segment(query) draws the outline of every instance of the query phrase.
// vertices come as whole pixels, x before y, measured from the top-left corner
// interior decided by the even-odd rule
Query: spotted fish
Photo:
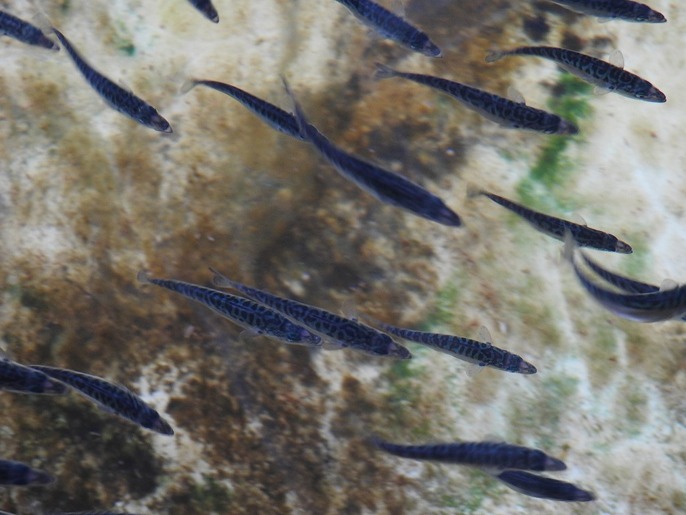
[[[160,132],[171,133],[172,129],[169,123],[151,106],[141,99],[104,76],[91,67],[77,51],[60,31],[52,27],[52,29],[70,56],[76,66],[89,84],[109,106],[140,124]]]
[[[686,285],[679,286],[663,291],[641,294],[624,294],[605,289],[595,284],[576,264],[575,257],[577,249],[572,238],[568,235],[565,242],[564,256],[572,264],[574,271],[585,290],[601,305],[618,316],[635,321],[649,323],[683,317],[686,313]]]
[[[443,444],[412,446],[394,444],[377,440],[373,440],[376,446],[389,453],[400,457],[413,459],[434,461],[446,463],[472,466],[490,469],[514,469],[538,471],[558,471],[567,469],[565,463],[560,460],[551,457],[539,450],[500,442],[466,442]]]
[[[342,317],[328,311],[295,301],[279,297],[263,291],[232,281],[210,267],[210,271],[214,273],[213,284],[218,287],[229,288],[239,291],[281,313],[296,323],[303,325],[329,342],[340,347],[353,349],[373,356],[392,357],[403,359],[411,358],[410,352],[404,347],[397,344],[389,336],[356,321]]]
[[[59,47],[50,39],[45,35],[41,29],[6,12],[0,10],[0,34],[8,36],[30,45],[39,46],[48,49],[53,49],[59,52]]]
[[[53,380],[43,373],[26,366],[15,363],[5,358],[0,358],[0,391],[10,391],[18,393],[44,394],[61,395],[68,393],[69,389],[66,385]]]
[[[534,374],[538,371],[534,366],[524,360],[519,356],[494,346],[489,342],[483,342],[457,336],[409,330],[385,324],[375,320],[372,322],[385,331],[404,339],[421,344],[453,356],[457,358],[482,367],[487,366],[508,372],[526,374]]]
[[[54,477],[40,470],[32,468],[22,463],[8,460],[0,460],[0,485],[11,486],[27,486],[46,485],[55,481]]]
[[[383,7],[369,0],[336,0],[347,8],[359,19],[376,30],[383,36],[396,42],[412,50],[430,57],[438,58],[442,57],[442,52],[429,38],[426,34],[411,25],[401,17],[394,14]]]
[[[667,21],[663,15],[644,4],[628,0],[550,0],[556,3],[578,13],[595,16],[608,20],[619,19],[632,22],[663,23]]]
[[[556,63],[568,72],[600,88],[620,94],[627,97],[651,102],[662,103],[666,102],[666,96],[648,81],[623,69],[623,58],[619,52],[613,53],[612,59],[616,61],[617,65],[583,54],[569,50],[553,47],[538,46],[534,47],[522,47],[505,51],[492,51],[487,54],[486,61],[490,63],[495,62],[507,56],[520,55],[536,56],[550,60]]]
[[[189,0],[192,5],[206,17],[206,18],[215,23],[219,23],[219,17],[217,12],[211,1],[212,0]]]
[[[627,254],[631,254],[633,251],[631,246],[612,235],[586,226],[547,215],[533,210],[498,195],[470,186],[467,195],[471,198],[483,195],[521,217],[535,229],[554,238],[564,241],[565,231],[570,231],[577,245],[598,250]]]
[[[342,176],[351,181],[378,199],[391,205],[404,209],[424,218],[441,224],[455,227],[461,225],[460,217],[445,205],[444,201],[419,185],[400,175],[363,160],[336,147],[308,121],[287,85],[285,86],[293,100],[300,133],[309,141],[322,156],[329,161]]]
[[[209,87],[227,95],[235,99],[273,128],[300,140],[306,139],[301,135],[296,117],[290,113],[257,97],[229,84],[210,80],[191,80],[182,86],[182,91],[186,92],[198,85]]]
[[[251,334],[265,336],[284,343],[312,346],[322,346],[321,338],[302,327],[293,323],[284,316],[269,308],[247,299],[208,288],[184,282],[172,280],[151,278],[142,270],[138,275],[139,282],[156,285],[178,293],[199,303],[209,308],[247,330]]]
[[[462,84],[438,77],[398,71],[380,63],[375,63],[376,70],[374,75],[376,79],[385,79],[393,77],[398,77],[410,80],[420,84],[434,88],[455,98],[468,108],[506,128],[525,129],[548,134],[569,135],[579,134],[578,128],[571,123],[564,120],[558,116],[529,106],[522,102],[515,101]]]
[[[119,416],[137,424],[144,428],[151,430],[163,435],[172,436],[174,432],[170,425],[161,417],[157,411],[147,405],[137,396],[125,387],[107,381],[99,377],[75,371],[53,367],[35,365],[30,367],[44,373],[52,378],[62,382],[71,387],[83,396],[96,403],[103,410]]]
[[[587,502],[595,500],[594,494],[579,488],[573,484],[534,474],[517,470],[513,471],[508,470],[497,475],[495,477],[511,488],[524,494],[533,497],[558,501],[577,502]]]

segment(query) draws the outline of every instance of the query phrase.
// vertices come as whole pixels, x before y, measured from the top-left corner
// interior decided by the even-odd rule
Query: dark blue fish
[[[213,282],[215,286],[237,290],[281,313],[295,322],[303,325],[330,343],[342,347],[348,347],[374,356],[393,357],[404,359],[411,359],[411,354],[406,348],[399,345],[388,336],[356,321],[342,317],[328,311],[305,304],[273,295],[264,291],[249,287],[230,280],[210,267],[214,275]]]
[[[382,64],[376,63],[375,79],[382,79],[399,77],[434,88],[455,98],[468,108],[506,128],[525,129],[548,134],[569,135],[579,134],[578,128],[573,124],[562,119],[558,116],[529,106],[522,102],[518,102],[459,83],[437,77],[398,71]]]
[[[473,364],[483,367],[487,366],[508,372],[526,374],[535,374],[538,369],[524,360],[519,356],[494,346],[489,342],[483,342],[457,336],[417,331],[392,326],[374,321],[383,330],[401,338],[427,346]]]
[[[103,410],[129,420],[144,428],[149,429],[163,435],[172,436],[174,432],[170,425],[161,417],[157,411],[147,405],[137,396],[125,387],[107,381],[99,377],[71,370],[45,366],[30,366],[34,369],[41,371],[49,376],[70,386],[83,396],[96,403]]]
[[[192,5],[206,17],[206,18],[215,23],[219,23],[219,17],[217,12],[211,1],[212,0],[189,0]]]
[[[169,123],[151,106],[141,99],[104,76],[91,67],[76,50],[61,32],[53,27],[53,31],[69,54],[78,69],[90,85],[110,107],[139,123],[160,132],[171,133],[172,129]]]
[[[53,380],[45,374],[26,366],[15,363],[5,358],[0,358],[0,391],[10,391],[20,393],[43,394],[62,395],[68,393],[69,389],[66,385]]]
[[[347,8],[359,19],[376,30],[382,35],[410,49],[431,57],[437,58],[442,57],[442,52],[429,38],[426,34],[411,25],[401,17],[394,14],[383,7],[369,0],[336,0]]]
[[[52,512],[46,515],[136,515],[131,513],[125,512],[115,512],[103,510],[89,510],[91,511],[69,512]]]
[[[137,279],[143,283],[153,284],[181,294],[211,309],[217,313],[246,329],[251,333],[257,335],[263,335],[284,343],[312,346],[321,346],[322,342],[320,337],[297,325],[284,316],[269,308],[245,298],[192,284],[173,280],[151,278],[144,272],[140,272]]]
[[[476,188],[470,187],[467,195],[471,198],[483,195],[521,217],[535,229],[563,242],[565,236],[565,232],[569,231],[577,245],[598,250],[628,254],[633,252],[632,247],[611,234],[594,229],[587,226],[564,220],[535,211],[498,195]]]
[[[577,265],[574,258],[577,250],[571,236],[566,236],[564,256],[571,263],[578,278],[585,290],[601,305],[618,316],[635,321],[649,323],[683,317],[686,313],[686,285],[678,286],[667,290],[641,294],[624,294],[605,289],[595,284]]]
[[[623,65],[619,66],[584,54],[556,47],[537,46],[535,47],[522,47],[506,51],[492,51],[486,57],[486,61],[490,63],[495,62],[507,56],[518,55],[530,55],[547,59],[556,63],[568,72],[600,88],[615,92],[627,97],[652,102],[662,103],[666,102],[666,96],[648,81],[623,69]],[[624,60],[620,54],[615,54],[620,62]]]
[[[34,469],[22,463],[13,461],[4,460],[0,460],[0,485],[9,486],[27,486],[46,485],[55,481],[54,477],[40,470]]]
[[[8,36],[30,45],[38,46],[49,49],[53,49],[59,51],[59,47],[43,33],[41,29],[6,12],[0,10],[0,34]]]
[[[340,174],[381,201],[406,210],[429,220],[445,225],[456,227],[461,225],[461,221],[458,215],[445,205],[444,201],[419,185],[400,175],[363,160],[340,149],[331,142],[312,125],[308,121],[299,105],[286,85],[289,94],[293,100],[300,133],[312,144],[319,153],[333,165]]]
[[[610,20],[617,19],[634,22],[663,23],[667,21],[663,15],[644,4],[628,0],[550,0],[556,3],[578,13],[590,15]]]
[[[216,90],[230,96],[235,99],[273,128],[302,141],[306,139],[300,133],[297,120],[295,116],[280,108],[229,84],[208,80],[192,80],[183,86],[182,90],[187,91],[198,85],[202,85]]]
[[[579,488],[573,484],[526,472],[520,471],[506,471],[499,474],[495,477],[511,488],[524,494],[533,497],[552,500],[572,502],[587,502],[595,500],[594,494]]]
[[[551,457],[539,450],[500,442],[466,442],[443,444],[412,446],[394,444],[374,439],[373,443],[384,451],[400,457],[413,459],[472,466],[489,469],[514,469],[538,471],[558,471],[566,469],[566,465],[560,460]]]

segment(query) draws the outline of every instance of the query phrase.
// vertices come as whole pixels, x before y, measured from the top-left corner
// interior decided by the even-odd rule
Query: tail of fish
[[[209,269],[214,275],[212,282],[213,285],[221,288],[228,288],[235,289],[236,283],[232,281],[222,274],[209,266]]]
[[[498,50],[492,50],[487,53],[485,57],[485,61],[488,63],[493,63],[503,58],[506,54],[506,52]]]
[[[197,85],[200,82],[194,79],[186,79],[182,84],[179,89],[179,93],[180,95],[184,95],[187,93]]]
[[[150,279],[149,271],[143,270],[142,270],[138,272],[137,277],[137,282],[145,284],[152,284],[152,282]]]
[[[468,199],[472,199],[481,195],[485,193],[485,191],[474,184],[473,183],[469,183],[468,182],[466,195]]]
[[[393,77],[398,75],[398,72],[387,66],[383,64],[376,62],[375,65],[374,77],[376,80],[380,80]]]

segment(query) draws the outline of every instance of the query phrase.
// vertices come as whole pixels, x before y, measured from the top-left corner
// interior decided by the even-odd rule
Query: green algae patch
[[[232,491],[226,486],[221,484],[210,475],[203,475],[204,483],[195,483],[191,489],[190,496],[190,502],[191,506],[200,510],[204,513],[222,513],[229,508],[232,497]]]
[[[647,411],[648,405],[648,398],[642,388],[640,379],[633,376],[627,376],[624,386],[621,389],[620,403],[618,407],[618,414],[617,421],[618,429],[627,433],[631,436],[636,436],[640,434],[643,427],[647,422],[648,415]]]
[[[588,324],[588,326],[595,328],[595,332],[589,336],[585,354],[590,373],[591,382],[594,388],[601,389],[608,385],[611,381],[617,369],[616,357],[617,349],[617,341],[614,328],[608,324],[601,317],[591,321],[584,320],[584,325]]]

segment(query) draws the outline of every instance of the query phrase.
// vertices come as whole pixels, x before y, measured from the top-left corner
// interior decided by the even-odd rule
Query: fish
[[[46,472],[32,468],[25,464],[19,462],[6,460],[0,460],[0,485],[9,486],[31,486],[46,485],[55,481],[55,478]]]
[[[280,297],[258,289],[249,287],[231,280],[210,267],[210,271],[214,274],[213,283],[217,287],[234,289],[279,312],[296,323],[303,325],[330,343],[343,348],[350,348],[372,356],[391,357],[402,359],[411,359],[411,354],[409,350],[393,341],[391,337],[356,321],[345,318],[328,311],[309,305]]]
[[[335,0],[346,7],[359,19],[367,25],[372,27],[383,36],[396,42],[405,47],[429,57],[440,58],[442,54],[440,48],[431,41],[427,35],[400,17],[381,6],[369,0]]]
[[[615,60],[617,64],[599,59],[577,52],[561,48],[542,46],[533,46],[529,47],[521,47],[510,50],[489,52],[486,57],[486,62],[493,63],[507,56],[516,56],[526,55],[535,56],[550,60],[556,63],[568,72],[600,88],[631,98],[658,103],[666,103],[666,96],[650,82],[638,76],[623,69],[623,58],[618,51],[612,54],[611,60]]]
[[[399,174],[382,168],[344,151],[336,146],[308,121],[288,85],[284,82],[286,88],[293,101],[295,113],[300,132],[326,160],[330,162],[341,175],[381,201],[400,208],[437,223],[453,227],[459,227],[462,223],[460,217],[446,205],[442,199],[422,187]]]
[[[373,439],[372,443],[381,449],[391,454],[405,458],[471,466],[488,469],[513,469],[537,471],[561,471],[567,468],[563,461],[549,456],[540,450],[499,442],[465,442],[412,446],[395,444]]]
[[[52,30],[58,38],[76,66],[89,84],[110,107],[142,125],[160,132],[169,133],[173,132],[171,125],[151,106],[131,92],[118,85],[91,67],[60,31],[52,26]]]
[[[595,495],[591,492],[583,490],[571,483],[566,482],[518,470],[514,471],[509,470],[496,475],[495,477],[511,488],[524,494],[533,497],[552,500],[572,502],[587,502],[595,500]]]
[[[569,231],[577,245],[603,251],[614,252],[624,254],[634,253],[632,247],[615,236],[580,224],[561,219],[532,210],[522,205],[500,196],[470,185],[468,189],[467,197],[472,198],[482,195],[502,206],[521,217],[535,229],[560,241],[564,241],[565,231]]]
[[[45,374],[26,366],[13,362],[6,358],[0,358],[0,391],[9,391],[17,393],[43,394],[54,395],[63,395],[69,393],[69,388],[65,385],[57,381],[53,380]]]
[[[182,91],[186,92],[198,85],[209,87],[227,95],[235,99],[270,126],[279,131],[299,140],[304,141],[305,137],[301,134],[296,117],[292,114],[245,91],[229,84],[211,80],[197,80],[193,79],[186,82],[182,87]]]
[[[58,51],[61,49],[51,39],[47,37],[41,29],[4,11],[0,10],[0,35],[5,35],[30,45],[37,46],[52,50]]]
[[[554,114],[528,106],[521,100],[515,101],[456,82],[433,76],[398,71],[380,63],[375,63],[376,69],[374,75],[375,79],[380,80],[395,77],[403,78],[438,90],[455,98],[469,109],[506,128],[523,129],[549,134],[566,135],[575,135],[579,133],[579,129],[573,124]]]
[[[683,317],[686,313],[686,285],[681,285],[667,290],[641,294],[630,294],[618,293],[601,287],[593,283],[589,277],[577,266],[574,255],[578,252],[583,256],[583,252],[578,250],[569,233],[565,238],[565,245],[563,255],[571,264],[577,277],[586,291],[600,304],[605,308],[620,317],[639,322],[648,323],[663,321]]]
[[[537,372],[536,367],[517,355],[496,347],[489,342],[483,342],[458,336],[410,330],[385,324],[374,320],[373,323],[377,325],[383,330],[401,338],[424,345],[462,360],[482,367],[486,366],[504,371],[529,375]],[[369,317],[362,317],[369,320]]]
[[[663,23],[667,21],[664,15],[644,4],[628,0],[550,0],[553,2],[581,14],[596,16],[602,19],[609,21],[616,19],[632,22]]]
[[[163,435],[170,436],[174,435],[174,431],[167,421],[162,418],[157,411],[150,407],[126,387],[107,381],[102,378],[77,371],[47,366],[32,365],[31,368],[44,373],[50,377],[66,384],[83,396],[96,403],[102,410],[119,416],[137,424],[142,427],[156,432]]]
[[[156,285],[180,294],[210,308],[217,313],[244,328],[250,333],[256,335],[263,335],[283,343],[311,346],[321,346],[322,342],[319,336],[292,322],[287,318],[274,310],[245,298],[201,286],[174,280],[152,278],[146,272],[142,271],[138,273],[138,282]]]
[[[192,5],[206,17],[206,18],[215,23],[219,23],[219,17],[217,12],[211,1],[212,0],[189,0]]]

